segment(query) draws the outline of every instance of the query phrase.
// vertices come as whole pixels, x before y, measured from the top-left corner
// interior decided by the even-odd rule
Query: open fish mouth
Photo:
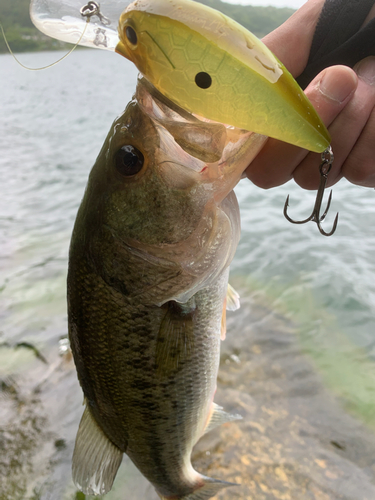
[[[244,171],[266,142],[267,137],[228,125],[199,118],[180,107],[161,94],[146,78],[139,78],[137,89],[135,96],[141,108],[153,122],[158,133],[160,141],[158,157],[157,161],[162,175],[170,186],[183,189],[192,182],[200,182],[205,184],[207,190],[212,190],[215,194],[215,200],[220,203],[240,180]]]

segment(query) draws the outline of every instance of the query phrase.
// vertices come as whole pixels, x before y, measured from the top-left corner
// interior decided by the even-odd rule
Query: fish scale
[[[154,385],[153,390],[159,393],[159,384],[167,384],[161,393],[159,412],[156,408],[150,409],[147,404],[141,412],[136,412],[136,418],[145,420],[149,424],[148,433],[143,431],[141,440],[138,436],[134,441],[135,446],[133,451],[131,441],[126,452],[143,473],[147,477],[155,483],[155,476],[158,486],[158,491],[178,494],[186,494],[192,486],[193,481],[183,484],[182,480],[185,472],[182,457],[190,456],[193,441],[194,429],[198,422],[202,425],[197,409],[208,402],[213,396],[212,376],[217,373],[217,353],[219,346],[218,337],[214,328],[211,335],[207,334],[199,339],[201,347],[195,346],[194,355],[186,364],[184,368],[178,370],[178,379],[175,373],[169,373],[167,378],[162,377],[157,381],[153,380]],[[196,323],[196,328],[198,332],[207,331],[207,321],[214,313],[216,317],[216,322],[210,321],[211,328],[218,327],[221,319],[221,308],[214,304],[207,304],[206,294],[210,293],[210,298],[216,298],[213,288],[204,292],[199,292],[195,298],[196,306],[200,311]],[[175,402],[174,409],[168,404],[171,400]],[[164,440],[168,434],[171,438],[169,443]],[[170,467],[170,463],[176,463],[177,473],[175,468]],[[143,402],[143,396],[141,392],[138,396]],[[223,292],[221,288],[218,292],[222,296]],[[211,361],[216,358],[215,364]],[[156,446],[155,441],[161,444]]]
[[[76,278],[74,282],[79,291],[80,297],[88,296],[103,309],[107,311],[105,322],[98,322],[97,308],[87,310],[88,317],[82,318],[77,326],[80,330],[79,351],[87,351],[89,346],[95,346],[94,352],[85,362],[90,382],[94,387],[95,400],[88,401],[90,410],[111,441],[128,454],[145,475],[155,482],[155,475],[160,490],[173,487],[174,469],[170,469],[170,462],[178,465],[185,453],[181,443],[190,443],[189,455],[193,443],[191,435],[197,416],[196,408],[212,399],[218,362],[219,340],[216,332],[220,325],[222,306],[217,297],[222,298],[226,280],[226,275],[218,284],[198,293],[194,299],[198,312],[196,320],[196,331],[206,333],[200,336],[201,348],[195,345],[194,355],[185,370],[179,372],[177,381],[173,372],[166,377],[155,378],[154,362],[156,338],[159,332],[154,326],[160,323],[160,308],[153,308],[151,312],[145,307],[139,307],[134,320],[131,312],[135,307],[122,298],[118,292],[107,285],[103,285],[97,277],[93,280],[84,278],[83,282]],[[179,423],[176,439],[172,439],[169,447],[164,437],[174,432],[174,424]],[[133,436],[124,448],[123,435]],[[108,309],[113,302],[113,296],[117,297],[115,310]],[[110,370],[107,363],[119,368]],[[121,308],[117,307],[120,300],[124,302]],[[120,345],[125,337],[126,347]],[[86,381],[81,379],[82,386],[86,387]],[[125,371],[121,368],[125,365],[129,368]],[[175,403],[175,409],[171,408],[171,402]],[[73,311],[81,305],[76,303]],[[107,411],[106,405],[110,406],[111,412]],[[121,419],[112,413],[122,415]],[[181,475],[177,474],[178,484]],[[166,424],[160,424],[165,419]],[[71,321],[74,321],[74,312]]]
[[[187,498],[199,489],[199,498],[208,498],[227,484],[206,478],[195,471],[190,462],[192,448],[208,426],[214,409],[213,404],[220,353],[220,336],[224,302],[228,281],[228,266],[239,238],[239,210],[232,187],[242,170],[235,160],[235,146],[231,145],[229,158],[213,164],[213,172],[208,176],[205,168],[200,172],[188,167],[181,173],[181,158],[188,158],[179,146],[166,152],[160,137],[162,130],[135,99],[114,124],[91,173],[85,195],[78,213],[71,241],[68,278],[68,301],[69,333],[78,374],[85,396],[86,407],[77,436],[73,460],[73,476],[77,485],[87,494],[103,494],[110,489],[124,451],[151,482],[162,497]],[[142,148],[144,167],[139,174],[126,178],[117,171],[116,154],[130,143]],[[137,93],[144,100],[153,99],[155,107],[159,102],[149,85],[140,79]],[[239,132],[238,152],[243,152],[247,139],[249,150],[258,140]],[[217,134],[217,128],[201,123],[207,134]],[[138,137],[147,133],[147,141],[141,146]],[[226,415],[219,422],[233,418]],[[227,141],[233,142],[232,131]],[[136,229],[142,219],[146,223]],[[183,175],[176,185],[177,175]],[[194,149],[194,142],[187,148]]]

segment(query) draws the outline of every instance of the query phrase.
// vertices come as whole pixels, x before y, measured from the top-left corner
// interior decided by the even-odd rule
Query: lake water
[[[242,308],[230,315],[227,339],[223,344],[217,401],[243,414],[244,421],[228,424],[202,438],[194,455],[196,469],[208,475],[242,484],[218,494],[218,500],[329,499],[374,500],[375,493],[375,191],[341,182],[333,188],[333,201],[325,226],[329,228],[336,211],[340,212],[338,229],[331,238],[322,237],[312,223],[300,226],[290,225],[282,215],[284,200],[289,193],[291,217],[304,218],[311,212],[316,193],[304,191],[292,183],[265,192],[244,179],[236,190],[241,206],[242,238],[232,266],[231,284],[241,293]],[[59,355],[59,341],[67,337],[65,285],[70,234],[90,170],[113,120],[124,108],[135,89],[137,72],[129,62],[111,53],[80,50],[49,71],[28,72],[20,68],[9,55],[0,55],[0,318],[0,500],[82,500],[85,496],[76,492],[70,480],[70,462],[74,439],[82,409],[82,395],[69,354]],[[157,500],[154,491],[125,458],[110,499]],[[21,62],[37,68],[57,59],[57,53],[20,54]]]

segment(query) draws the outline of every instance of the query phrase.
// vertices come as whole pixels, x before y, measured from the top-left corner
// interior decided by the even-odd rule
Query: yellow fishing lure
[[[132,61],[143,74],[161,93],[186,110],[209,119],[269,136],[317,152],[323,152],[330,144],[329,133],[311,104],[292,76],[283,65],[260,40],[240,25],[216,10],[190,0],[135,0],[122,14],[119,21],[119,42],[115,50]]]

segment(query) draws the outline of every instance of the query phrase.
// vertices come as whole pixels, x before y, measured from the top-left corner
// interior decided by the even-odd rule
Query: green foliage
[[[12,26],[18,26],[23,27],[34,28],[30,18],[29,14],[29,10],[30,0],[0,0],[0,20],[5,30],[6,29]]]
[[[42,34],[35,28],[24,27],[16,24],[15,25],[8,27],[5,31],[8,43],[10,46],[13,52],[31,52],[45,50],[57,50],[63,48],[68,45],[48,37]],[[0,53],[8,52],[4,39],[0,37]]]
[[[0,0],[0,20],[6,35],[9,44],[13,52],[30,52],[44,50],[54,50],[63,48],[69,45],[47,37],[34,27],[29,15],[29,10],[30,0]],[[8,51],[2,34],[0,32],[0,53],[4,53]]]
[[[29,6],[30,0],[0,0],[0,21],[4,28],[9,43],[13,52],[19,52],[60,49],[68,46],[68,44],[64,44],[43,35],[34,27],[30,19],[29,12]],[[294,12],[293,9],[283,8],[246,6],[229,4],[225,3],[220,0],[198,0],[199,2],[214,8],[233,18],[255,34],[256,36],[261,37],[273,30],[285,21]],[[3,38],[0,35],[0,53],[7,52],[7,48]]]
[[[225,3],[220,0],[196,0],[203,4],[216,9],[235,20],[246,28],[258,37],[261,38],[278,27],[288,19],[294,12],[294,10],[290,8],[261,7],[237,5]]]

